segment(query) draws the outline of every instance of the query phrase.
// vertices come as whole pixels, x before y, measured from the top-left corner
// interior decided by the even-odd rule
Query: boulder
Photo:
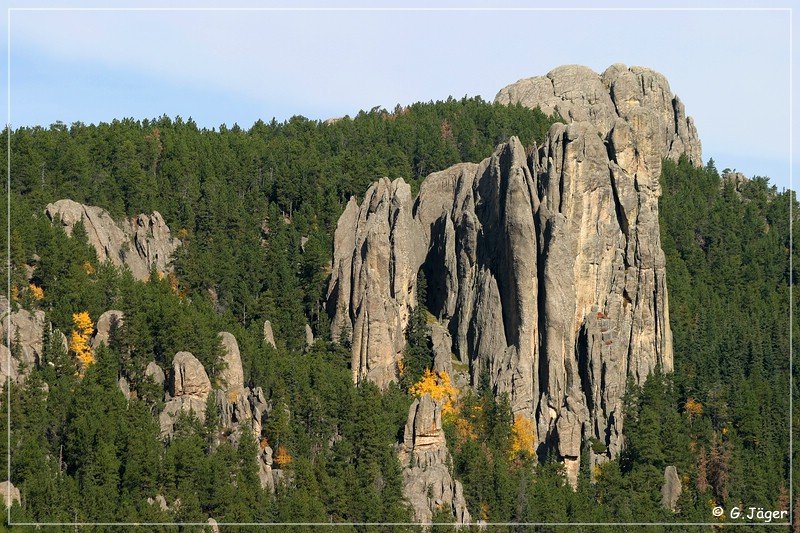
[[[328,291],[328,308],[333,317],[331,328],[333,339],[347,338],[351,341],[353,381],[367,379],[384,388],[397,379],[397,363],[402,356],[405,341],[404,330],[408,323],[410,310],[416,303],[416,280],[425,247],[422,234],[412,216],[413,200],[410,186],[399,178],[393,181],[383,178],[368,189],[361,205],[351,198],[338,222],[334,237],[333,269]]]
[[[155,499],[148,497],[147,501],[149,505],[159,504],[158,505],[161,511],[168,512],[169,508],[165,498],[160,494],[156,494]]]
[[[147,366],[145,370],[145,376],[151,377],[155,383],[159,385],[163,385],[165,381],[165,376],[164,372],[159,365],[152,360]]]
[[[450,334],[445,327],[438,323],[433,323],[430,328],[430,334],[431,346],[434,357],[433,370],[440,372],[447,372],[452,378],[454,374],[452,362],[451,358],[452,354],[452,339]]]
[[[17,382],[19,371],[19,361],[15,358],[11,357],[11,353],[5,344],[0,344],[0,392],[4,391],[5,387],[9,380],[12,382]]]
[[[124,315],[121,311],[113,310],[109,310],[100,315],[97,321],[95,334],[91,339],[90,344],[93,349],[97,349],[101,343],[108,345],[112,337],[118,328],[122,326],[124,322]]]
[[[203,365],[189,352],[177,352],[173,359],[173,366],[170,383],[171,394],[173,398],[183,396],[192,396],[205,401],[208,397],[211,391],[211,383]]]

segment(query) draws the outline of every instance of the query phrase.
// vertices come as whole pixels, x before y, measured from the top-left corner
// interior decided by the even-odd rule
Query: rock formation
[[[270,321],[266,320],[264,324],[263,330],[263,334],[264,342],[269,345],[276,350],[276,345],[274,337],[272,325]]]
[[[170,257],[181,242],[172,236],[169,228],[160,213],[154,212],[150,215],[141,214],[117,224],[104,209],[94,206],[87,206],[68,199],[63,199],[46,206],[45,212],[51,221],[55,222],[59,221],[70,236],[77,221],[82,221],[86,230],[89,242],[95,248],[99,261],[109,260],[116,266],[127,265],[136,279],[143,280],[148,278],[152,268],[163,274],[169,270]]]
[[[9,480],[0,482],[0,496],[5,504],[6,508],[12,507],[14,503],[20,503],[20,493],[19,489],[14,486]]]
[[[250,389],[244,386],[244,376],[238,344],[234,336],[227,332],[220,332],[220,336],[225,354],[223,359],[224,367],[220,375],[221,388],[216,393],[216,402],[220,415],[221,426],[228,432],[228,438],[234,445],[238,443],[243,425],[249,425],[255,439],[260,437],[262,429],[262,420],[268,406],[261,388]]]
[[[664,482],[661,489],[662,498],[661,502],[663,507],[674,512],[677,510],[677,503],[682,491],[682,485],[675,466],[670,465],[665,468],[664,475]]]
[[[452,462],[446,443],[441,421],[442,406],[427,395],[415,400],[410,408],[402,442],[399,448],[400,463],[405,466],[403,473],[403,495],[412,506],[414,522],[430,524],[436,511],[442,509],[450,511],[454,522],[467,525],[471,521],[464,497],[462,483],[452,478],[449,466]]]
[[[469,367],[473,386],[485,371],[496,394],[508,393],[515,413],[533,420],[537,431],[537,450],[543,458],[554,449],[565,463],[570,483],[576,483],[582,443],[593,437],[607,446],[604,453],[589,452],[592,465],[617,456],[622,444],[622,402],[627,376],[640,383],[658,366],[670,372],[672,360],[664,254],[661,248],[658,220],[659,179],[662,159],[686,155],[695,166],[701,164],[698,136],[679,99],[673,96],[664,77],[647,69],[614,65],[600,75],[579,66],[559,67],[545,77],[523,80],[500,91],[496,100],[559,112],[569,123],[552,125],[542,145],[525,148],[516,137],[498,146],[492,156],[479,163],[463,163],[426,177],[414,202],[404,181],[382,179],[369,188],[361,205],[351,198],[337,225],[328,298],[334,340],[348,336],[352,341],[354,380],[368,379],[383,387],[396,378],[396,364],[402,353],[409,312],[415,305],[415,281],[421,269],[428,281],[427,307],[451,336],[451,352]],[[436,332],[436,352],[446,352],[446,337]]]
[[[405,342],[403,333],[408,322],[410,309],[416,305],[415,284],[421,255],[425,247],[419,227],[413,218],[411,210],[413,201],[410,186],[401,179],[391,182],[385,177],[369,188],[360,207],[352,197],[338,222],[334,240],[333,272],[328,292],[328,305],[334,316],[332,324],[332,338],[338,340],[343,336],[352,338],[353,356],[352,372],[355,380],[367,379],[383,387],[397,379],[397,364]]]
[[[95,334],[91,339],[90,344],[93,349],[97,349],[101,343],[108,345],[110,339],[117,329],[123,325],[124,321],[124,315],[121,311],[113,310],[109,310],[100,315],[97,321]]]
[[[503,104],[519,104],[531,108],[539,107],[546,115],[557,113],[568,123],[589,121],[606,141],[609,135],[622,143],[622,147],[616,142],[611,143],[617,155],[629,149],[626,158],[636,155],[640,164],[648,163],[650,171],[655,171],[665,156],[676,160],[684,153],[692,163],[699,164],[701,159],[701,145],[693,119],[686,116],[684,106],[680,99],[672,94],[667,80],[662,74],[643,67],[627,67],[621,64],[611,65],[601,76],[584,66],[568,65],[557,67],[546,75],[523,79],[500,90],[494,101]]]
[[[13,344],[19,340],[19,362],[31,367],[39,362],[43,352],[43,334],[46,323],[44,310],[37,310],[33,312],[21,308],[17,311],[10,314],[10,330],[9,326],[9,318],[7,312],[3,312],[0,321],[0,330],[3,340]]]
[[[32,312],[21,308],[9,314],[8,309],[8,301],[4,296],[0,296],[0,336],[4,347],[0,351],[0,390],[2,390],[9,376],[16,382],[22,382],[34,366],[40,363],[44,352],[43,340],[45,328],[52,328],[51,324],[46,322],[44,310],[37,310]],[[65,351],[68,347],[67,340],[63,333],[53,328],[50,332],[60,343]],[[13,345],[18,342],[18,352],[16,356],[9,356],[8,346]],[[22,365],[23,371],[19,371]]]
[[[164,372],[158,364],[152,361],[145,367],[145,377],[151,377],[155,383],[159,385],[163,385],[165,381],[165,376]]]
[[[159,418],[162,437],[168,437],[172,435],[174,424],[181,412],[194,413],[201,421],[205,420],[206,402],[212,389],[210,380],[202,364],[189,352],[178,352],[174,357],[172,370],[170,374],[170,387],[168,400]]]
[[[314,342],[314,336],[313,331],[310,326],[310,325],[306,323],[305,326],[305,331],[306,347],[310,347],[313,346]]]

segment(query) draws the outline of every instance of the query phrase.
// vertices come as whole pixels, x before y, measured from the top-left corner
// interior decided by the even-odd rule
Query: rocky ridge
[[[663,76],[648,69],[613,65],[601,75],[581,66],[561,66],[543,77],[525,79],[501,90],[496,100],[559,113],[568,122],[553,124],[541,146],[524,147],[516,137],[498,146],[492,156],[479,163],[463,163],[426,177],[415,200],[404,180],[381,179],[369,188],[361,205],[352,198],[336,226],[328,303],[334,339],[351,338],[354,381],[370,380],[382,387],[396,380],[410,311],[415,305],[417,273],[425,272],[428,284],[428,307],[451,338],[451,351],[468,369],[473,386],[485,371],[496,394],[508,393],[515,414],[534,420],[540,457],[556,450],[566,466],[569,481],[576,482],[582,443],[591,438],[602,444],[589,452],[592,465],[617,456],[622,444],[622,399],[628,374],[639,384],[658,366],[669,372],[673,366],[664,257],[660,241],[658,218],[661,160],[685,155],[695,166],[701,164],[701,146],[693,123]]]
[[[82,221],[87,233],[89,242],[95,249],[100,262],[108,260],[116,266],[128,266],[136,279],[145,280],[149,277],[152,268],[164,275],[170,270],[169,264],[171,256],[181,243],[177,238],[172,237],[170,230],[160,213],[156,211],[149,215],[141,214],[118,223],[113,220],[109,213],[100,207],[84,205],[69,199],[63,199],[47,205],[45,211],[50,220],[63,226],[70,236],[76,223]]]

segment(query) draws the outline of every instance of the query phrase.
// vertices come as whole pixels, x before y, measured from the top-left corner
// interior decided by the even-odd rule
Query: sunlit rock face
[[[694,165],[701,165],[701,148],[693,122],[663,76],[648,69],[614,65],[600,75],[583,66],[560,66],[546,76],[522,80],[499,91],[496,101],[505,104],[517,103],[561,115],[566,123],[553,124],[541,146],[524,147],[515,136],[497,146],[492,156],[479,163],[463,163],[426,177],[414,201],[406,182],[381,180],[368,189],[362,204],[351,198],[337,226],[328,303],[334,339],[349,338],[352,344],[354,381],[368,379],[383,387],[396,379],[409,315],[415,304],[417,274],[424,271],[428,285],[428,308],[449,335],[437,334],[437,353],[450,351],[469,368],[471,384],[477,385],[485,372],[495,394],[508,393],[514,412],[536,422],[538,451],[544,457],[553,450],[564,460],[570,482],[576,482],[582,443],[592,437],[606,446],[603,453],[589,452],[592,464],[617,456],[622,444],[622,399],[629,374],[639,384],[658,366],[671,372],[673,361],[664,255],[661,247],[658,218],[661,161],[686,156]]]

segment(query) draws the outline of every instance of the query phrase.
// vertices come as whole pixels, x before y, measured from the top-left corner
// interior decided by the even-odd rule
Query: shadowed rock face
[[[685,155],[696,165],[701,164],[700,144],[692,122],[662,76],[647,69],[614,65],[601,75],[579,66],[559,67],[545,77],[525,79],[500,91],[496,101],[558,111],[568,123],[552,125],[542,146],[525,149],[515,137],[497,147],[493,155],[480,163],[464,163],[426,177],[413,204],[406,183],[384,179],[370,187],[361,206],[352,198],[338,224],[334,241],[334,262],[328,302],[335,340],[352,333],[354,380],[370,379],[382,387],[396,378],[395,367],[402,352],[408,313],[413,307],[417,272],[424,270],[428,283],[428,307],[450,334],[453,354],[469,366],[473,385],[485,371],[496,394],[508,393],[514,411],[535,421],[539,453],[556,450],[566,464],[569,480],[576,482],[582,441],[592,437],[607,445],[604,453],[589,452],[593,464],[617,456],[622,442],[622,399],[628,374],[639,384],[658,366],[671,372],[672,356],[664,255],[661,248],[658,219],[661,160]]]
[[[143,280],[148,279],[152,267],[163,274],[169,270],[168,266],[171,256],[181,242],[172,236],[160,213],[154,212],[150,215],[141,214],[117,224],[106,211],[99,207],[84,205],[68,199],[63,199],[46,206],[45,213],[52,222],[59,222],[70,236],[76,223],[82,221],[86,230],[89,243],[95,248],[99,261],[109,260],[116,266],[127,265],[136,279]]]

